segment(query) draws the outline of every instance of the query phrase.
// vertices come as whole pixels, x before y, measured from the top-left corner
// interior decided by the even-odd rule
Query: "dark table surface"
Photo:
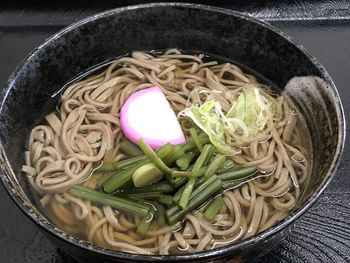
[[[338,1],[304,1],[300,3],[292,1],[263,1],[255,3],[248,1],[237,1],[233,4],[228,1],[216,1],[215,5],[240,11],[264,20],[279,28],[291,36],[299,43],[306,47],[327,69],[335,82],[342,100],[347,120],[350,124],[350,2]],[[257,262],[350,262],[350,147],[346,145],[342,159],[335,178],[316,203],[303,217],[289,237]],[[104,1],[102,6],[98,1],[62,1],[54,6],[48,6],[43,3],[37,2],[33,4],[26,2],[21,4],[15,0],[5,5],[0,4],[0,88],[3,88],[8,77],[18,63],[35,47],[48,37],[65,26],[77,20],[100,11],[132,3],[139,3],[143,1]],[[27,219],[10,200],[4,189],[0,186],[0,262],[75,262],[40,233],[34,224]],[[196,1],[207,4],[214,4],[209,1]]]

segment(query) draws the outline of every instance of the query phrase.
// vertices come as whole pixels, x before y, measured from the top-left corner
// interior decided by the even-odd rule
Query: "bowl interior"
[[[1,127],[0,137],[2,166],[5,174],[2,178],[5,186],[11,193],[18,205],[32,217],[42,220],[42,224],[51,225],[33,206],[33,198],[25,177],[21,172],[21,167],[24,161],[23,151],[31,128],[39,122],[44,114],[51,110],[57,98],[53,96],[66,83],[82,72],[95,65],[135,50],[162,50],[174,47],[182,49],[203,51],[236,61],[258,72],[282,89],[290,79],[296,76],[315,76],[311,78],[298,78],[286,87],[285,91],[290,95],[295,105],[304,117],[311,137],[313,152],[313,169],[310,183],[306,189],[306,193],[299,207],[310,205],[326,184],[334,170],[342,148],[344,128],[341,106],[334,85],[322,66],[277,30],[265,24],[231,11],[194,5],[176,4],[165,5],[157,4],[111,10],[77,23],[58,33],[37,49],[21,64],[10,78],[7,86],[1,93],[2,104],[0,109]],[[290,218],[298,216],[303,209],[298,209]]]

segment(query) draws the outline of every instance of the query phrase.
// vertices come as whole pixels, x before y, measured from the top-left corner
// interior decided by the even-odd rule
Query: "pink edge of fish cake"
[[[160,88],[155,86],[148,88],[136,92],[130,96],[122,107],[120,113],[120,126],[125,136],[131,141],[135,143],[142,138],[152,149],[156,149],[167,143],[176,144],[183,144],[186,140],[180,125],[175,114]],[[164,103],[164,105],[158,105],[152,104],[152,100]],[[164,119],[164,114],[169,114],[168,118]]]

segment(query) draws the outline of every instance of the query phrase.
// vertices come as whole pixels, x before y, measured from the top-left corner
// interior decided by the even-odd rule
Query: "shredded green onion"
[[[214,100],[208,100],[199,106],[192,106],[181,111],[178,115],[190,118],[197,126],[207,134],[212,144],[216,147],[217,151],[225,155],[231,155],[240,153],[239,147],[245,143],[249,142],[261,132],[265,129],[267,123],[272,119],[274,114],[273,105],[275,101],[272,97],[253,85],[250,85],[237,92],[237,97],[232,102],[231,107],[225,115],[222,109],[220,103]]]

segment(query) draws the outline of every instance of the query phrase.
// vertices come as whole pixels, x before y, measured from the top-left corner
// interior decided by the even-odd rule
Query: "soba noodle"
[[[33,128],[30,135],[23,171],[28,174],[29,181],[41,197],[41,203],[49,218],[66,232],[100,246],[120,251],[144,254],[169,254],[201,251],[225,245],[243,238],[248,238],[268,228],[287,216],[296,205],[308,180],[310,166],[301,132],[296,124],[301,121],[285,96],[276,97],[278,113],[272,123],[268,123],[263,131],[255,139],[244,146],[241,153],[230,157],[235,163],[247,166],[253,165],[265,172],[265,176],[250,181],[236,188],[223,193],[224,203],[212,224],[203,219],[204,207],[186,216],[185,220],[172,226],[161,227],[153,223],[144,238],[135,232],[141,219],[137,216],[119,212],[108,206],[98,206],[91,202],[70,195],[67,191],[74,185],[79,184],[93,188],[102,173],[92,173],[97,163],[117,161],[126,157],[119,151],[119,143],[123,135],[119,126],[119,110],[130,95],[139,90],[153,86],[159,86],[177,114],[190,103],[201,103],[210,92],[221,105],[225,113],[229,108],[232,92],[236,92],[248,85],[257,85],[266,92],[271,92],[267,87],[257,82],[255,77],[245,73],[238,67],[229,63],[219,64],[215,61],[204,62],[204,55],[186,55],[173,48],[158,56],[147,53],[133,52],[130,57],[121,57],[109,65],[107,69],[96,75],[92,75],[69,86],[62,95],[59,110],[47,114],[44,123]]]

